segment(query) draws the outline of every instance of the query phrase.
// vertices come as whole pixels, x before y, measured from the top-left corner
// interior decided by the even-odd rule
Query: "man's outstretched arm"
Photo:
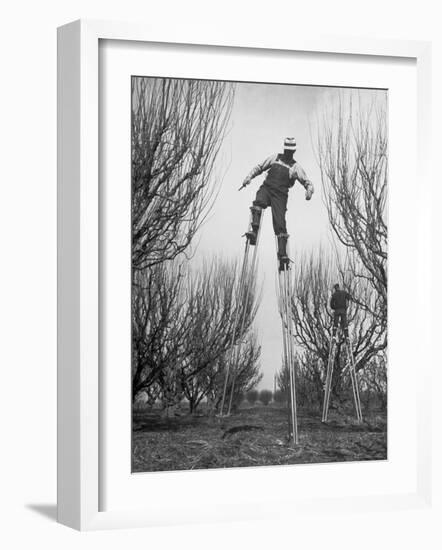
[[[347,299],[348,301],[352,301],[353,303],[362,307],[365,307],[363,303],[359,301],[359,300],[349,293],[347,291]]]
[[[306,174],[303,168],[297,163],[296,163],[294,167],[295,172],[294,175],[294,179],[298,180],[301,185],[305,188],[306,192],[305,196],[306,200],[310,200],[314,192],[314,188],[312,182],[308,179]]]
[[[250,184],[251,180],[262,173],[268,170],[276,159],[278,155],[272,155],[264,160],[264,161],[255,166],[249,173],[244,180],[239,190],[240,190]]]

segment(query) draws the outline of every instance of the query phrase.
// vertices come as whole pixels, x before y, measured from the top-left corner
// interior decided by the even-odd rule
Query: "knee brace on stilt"
[[[276,235],[277,243],[277,252],[278,258],[284,257],[288,256],[288,248],[287,243],[288,245],[288,239],[289,235],[285,233],[284,234],[280,234]]]
[[[256,245],[257,238],[260,226],[262,213],[262,208],[254,205],[250,207],[251,214],[250,227],[249,231],[245,234],[251,245]]]
[[[262,213],[262,208],[254,205],[250,207],[251,215],[251,226],[253,231],[258,232],[260,226]]]

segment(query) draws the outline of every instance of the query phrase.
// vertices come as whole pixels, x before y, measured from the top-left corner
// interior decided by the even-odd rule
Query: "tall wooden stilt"
[[[237,366],[240,356],[242,344],[241,340],[235,345],[236,338],[238,327],[240,336],[243,333],[251,291],[248,284],[255,276],[257,261],[257,255],[261,226],[261,222],[258,228],[256,240],[255,244],[251,244],[249,238],[246,238],[245,248],[238,286],[238,290],[236,300],[236,308],[233,326],[229,356],[227,363],[219,416],[223,416],[227,393],[229,378],[231,373],[231,388],[228,406],[227,415],[230,414],[233,401],[234,389],[236,376]],[[250,265],[248,261],[249,253],[251,245],[254,248]]]
[[[277,261],[279,289],[279,307],[282,325],[283,339],[284,364],[287,365],[289,373],[289,402],[290,406],[289,427],[289,437],[296,446],[299,440],[298,433],[297,409],[296,402],[296,378],[294,354],[291,308],[291,300],[292,296],[291,292],[290,269],[289,261],[282,262],[280,257],[277,253]],[[278,240],[277,236],[276,243],[277,251],[279,251]]]
[[[358,423],[362,422],[363,419],[362,414],[359,390],[355,365],[353,349],[348,335],[344,333],[344,340],[346,351],[346,360],[347,364],[343,370],[349,369],[356,415]],[[329,354],[326,377],[324,388],[324,396],[322,418],[322,422],[327,422],[333,373],[337,344],[337,340],[341,338],[341,328],[339,327],[334,337],[332,336],[330,343]]]

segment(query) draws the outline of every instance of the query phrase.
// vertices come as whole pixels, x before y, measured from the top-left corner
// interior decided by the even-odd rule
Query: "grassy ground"
[[[240,410],[235,414],[222,420],[205,416],[185,415],[170,419],[162,418],[159,412],[147,411],[134,413],[132,466],[133,472],[184,470],[249,466],[375,460],[387,459],[387,426],[385,413],[371,413],[365,417],[363,424],[358,425],[352,416],[331,413],[327,424],[321,423],[320,414],[299,413],[300,444],[294,448],[287,439],[287,409],[274,406],[257,406]]]

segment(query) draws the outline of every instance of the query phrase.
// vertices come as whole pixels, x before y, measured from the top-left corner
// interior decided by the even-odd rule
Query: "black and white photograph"
[[[380,460],[387,460],[387,394],[388,94],[388,90],[311,86],[301,84],[213,81],[137,75],[131,78],[131,298],[132,473]]]
[[[439,341],[442,330],[442,246],[442,185],[438,184],[442,136],[442,40],[439,1],[398,4],[377,0],[359,4],[346,0],[258,4],[252,0],[141,2],[20,1],[7,3],[3,11],[2,160],[2,349],[2,548],[47,550],[145,548],[164,550],[263,550],[275,547],[314,550],[435,550],[441,548],[442,486],[442,409],[439,405],[442,380]]]

